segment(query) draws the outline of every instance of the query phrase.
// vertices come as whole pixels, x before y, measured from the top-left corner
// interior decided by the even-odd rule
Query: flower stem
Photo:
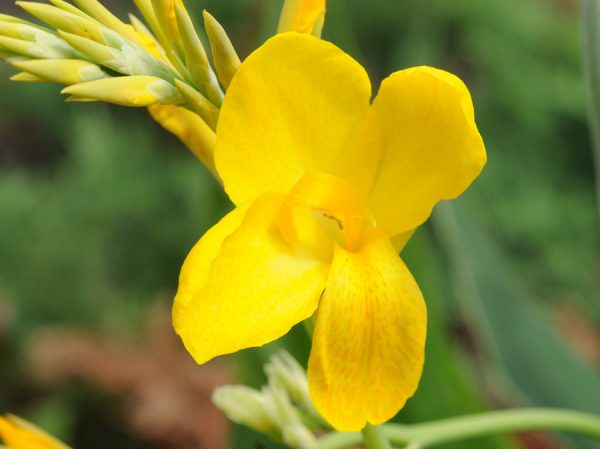
[[[362,435],[365,449],[392,449],[386,435],[384,434],[382,426],[373,426],[368,423],[362,431]]]
[[[592,415],[579,412],[549,409],[525,409],[494,412],[442,420],[436,422],[407,426],[401,426],[393,424],[385,426],[385,433],[390,440],[395,443],[418,443],[423,447],[485,436],[531,430],[548,430],[567,431],[584,434],[600,439],[600,418]]]
[[[319,449],[340,449],[359,444],[364,440],[366,449],[390,448],[389,442],[399,446],[410,444],[420,448],[432,447],[439,444],[460,441],[473,438],[524,431],[535,431],[544,430],[573,432],[592,437],[600,440],[600,417],[580,412],[554,409],[521,409],[485,413],[441,420],[427,423],[410,425],[388,424],[377,427],[368,426],[362,433],[332,433],[323,437],[319,441]]]

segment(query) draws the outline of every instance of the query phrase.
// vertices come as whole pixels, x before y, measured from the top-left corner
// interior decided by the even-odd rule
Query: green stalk
[[[368,423],[364,429],[363,428],[362,435],[365,449],[391,449],[390,444],[386,436],[383,431],[383,426],[373,426]]]
[[[526,431],[563,431],[577,433],[595,438],[600,440],[600,417],[580,412],[554,409],[520,409],[485,413],[441,420],[427,423],[410,425],[388,424],[377,427],[367,427],[363,433],[334,433],[326,435],[319,440],[319,449],[341,449],[360,444],[364,438],[366,449],[389,447],[388,441],[396,445],[402,446],[410,444],[420,448],[425,448],[441,444],[488,436]],[[376,446],[382,439],[388,446]],[[371,435],[374,430],[377,435]],[[376,445],[369,446],[370,442]]]

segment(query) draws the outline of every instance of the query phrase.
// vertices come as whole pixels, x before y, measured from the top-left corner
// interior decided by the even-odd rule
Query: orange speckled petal
[[[319,307],[308,371],[310,393],[319,412],[339,431],[359,431],[368,423],[376,425],[388,421],[399,411],[416,390],[422,373],[426,332],[426,309],[419,287],[387,238],[378,235],[355,253],[336,247],[328,282]]]

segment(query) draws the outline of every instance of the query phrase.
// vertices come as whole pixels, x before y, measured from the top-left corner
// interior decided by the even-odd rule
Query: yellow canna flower
[[[0,417],[0,437],[8,449],[69,449],[68,447],[51,436],[42,430],[26,421],[11,415],[4,417]]]
[[[227,193],[237,207],[201,238],[184,262],[173,310],[174,326],[197,363],[241,349],[263,345],[284,335],[291,327],[317,313],[308,371],[310,394],[318,411],[339,431],[358,431],[368,423],[379,424],[392,418],[416,390],[422,373],[426,332],[426,308],[418,286],[397,252],[414,230],[426,220],[437,201],[458,197],[479,174],[486,161],[485,149],[475,123],[471,97],[465,85],[454,75],[426,66],[396,72],[385,80],[371,105],[371,85],[363,67],[331,43],[306,35],[286,32],[271,39],[242,63],[226,94],[219,118],[215,155],[216,167]]]

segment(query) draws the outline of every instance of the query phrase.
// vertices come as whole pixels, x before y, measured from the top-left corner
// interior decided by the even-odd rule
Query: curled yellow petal
[[[282,203],[282,196],[268,195],[259,198],[250,205],[239,227],[224,239],[224,235],[239,222],[241,212],[234,212],[219,224],[219,228],[206,234],[185,263],[181,286],[182,292],[177,295],[174,320],[177,331],[189,351],[198,363],[203,363],[218,355],[226,354],[250,347],[260,346],[276,339],[287,333],[292,326],[310,317],[317,307],[328,268],[318,260],[297,252],[281,238],[275,227],[276,218]],[[213,260],[209,261],[217,248],[219,253]]]
[[[308,369],[310,393],[317,409],[338,431],[359,431],[368,423],[376,425],[391,419],[403,406],[416,390],[422,373],[426,332],[426,310],[422,295],[414,279],[387,238],[380,236],[373,239],[354,253],[338,246],[335,251],[326,287],[319,308]]]
[[[8,449],[69,449],[68,447],[37,427],[26,421],[11,415],[0,417],[0,437]]]
[[[281,13],[278,29],[279,33],[290,31],[314,35],[320,37],[321,32],[324,22],[326,7],[326,0],[286,0]]]

